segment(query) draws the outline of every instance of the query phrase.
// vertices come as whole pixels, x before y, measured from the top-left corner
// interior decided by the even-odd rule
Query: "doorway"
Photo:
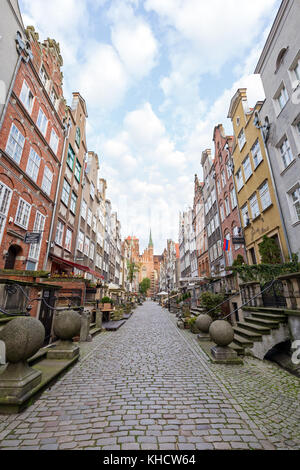
[[[12,270],[15,269],[16,258],[21,255],[22,249],[20,246],[16,245],[11,245],[9,249],[7,254],[6,261],[4,269],[8,270]]]

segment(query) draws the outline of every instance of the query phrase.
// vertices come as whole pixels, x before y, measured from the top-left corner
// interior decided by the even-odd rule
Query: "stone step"
[[[249,311],[255,313],[269,313],[275,315],[284,315],[285,310],[284,308],[268,307],[257,307],[246,306],[242,308],[244,309],[242,310]]]
[[[246,317],[244,321],[252,325],[259,325],[264,326],[268,328],[274,329],[278,329],[280,324],[280,322],[272,320],[262,319],[258,318]]]
[[[95,327],[91,329],[90,328],[90,333],[92,337],[96,336],[97,334],[101,333],[102,329],[101,328],[97,328]]]
[[[262,341],[262,336],[264,336],[260,333],[258,333],[237,327],[232,328],[234,329],[235,334],[239,334],[238,335],[243,337],[251,342]]]
[[[233,343],[245,349],[246,348],[253,347],[253,344],[254,342],[250,340],[245,338],[245,337],[238,335],[240,334],[235,334],[234,338]]]
[[[243,356],[245,352],[245,351],[244,347],[241,346],[233,341],[234,342],[230,344],[229,347],[233,349],[239,356]]]
[[[238,322],[237,325],[237,327],[245,330],[257,333],[266,334],[270,334],[272,329],[269,327],[264,326],[254,323]]]
[[[287,317],[284,315],[275,314],[267,313],[252,313],[252,318],[271,320],[276,321],[279,323],[283,323],[287,321]]]

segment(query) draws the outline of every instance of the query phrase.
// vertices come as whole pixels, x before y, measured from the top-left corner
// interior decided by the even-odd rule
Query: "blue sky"
[[[101,175],[108,180],[108,196],[121,221],[123,237],[133,234],[140,238],[142,249],[148,242],[151,225],[156,253],[162,253],[167,238],[178,239],[178,213],[192,204],[193,196],[194,174],[202,175],[200,162],[202,151],[212,147],[212,136],[215,125],[222,123],[229,134],[233,132],[227,118],[231,98],[240,86],[247,87],[250,105],[264,97],[260,78],[252,74],[280,4],[280,0],[254,0],[248,1],[230,0],[103,0],[19,0],[25,25],[34,25],[40,34],[40,40],[50,36],[59,42],[64,60],[64,83],[65,95],[70,103],[72,91],[79,91],[87,102],[89,117],[87,129],[88,147],[100,155]]]

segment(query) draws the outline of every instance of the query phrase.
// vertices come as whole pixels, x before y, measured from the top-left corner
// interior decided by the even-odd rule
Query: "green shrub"
[[[221,308],[220,304],[224,301],[224,296],[221,294],[215,294],[210,292],[206,292],[201,295],[201,305],[212,318],[214,319],[218,318],[221,312]]]

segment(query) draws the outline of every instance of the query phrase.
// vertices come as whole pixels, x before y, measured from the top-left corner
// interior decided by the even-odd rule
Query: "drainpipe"
[[[268,139],[263,132],[264,126],[259,126],[260,129],[263,141],[265,145],[266,154],[272,182],[276,199],[277,205],[278,205],[281,222],[284,233],[286,240],[289,256],[292,261],[292,254],[290,242],[287,231],[286,226],[282,213],[282,209],[279,198],[278,193],[275,182],[274,174],[273,169],[271,163],[269,151],[267,144]]]
[[[63,162],[64,157],[65,153],[66,144],[68,137],[68,131],[70,126],[68,121],[67,126],[64,131],[65,135],[63,149],[62,157],[58,180],[55,198],[55,200],[53,208],[51,224],[49,233],[47,250],[44,262],[43,269],[44,270],[46,270],[50,251],[51,247],[53,233],[56,210],[58,200],[60,184],[62,176]]]

